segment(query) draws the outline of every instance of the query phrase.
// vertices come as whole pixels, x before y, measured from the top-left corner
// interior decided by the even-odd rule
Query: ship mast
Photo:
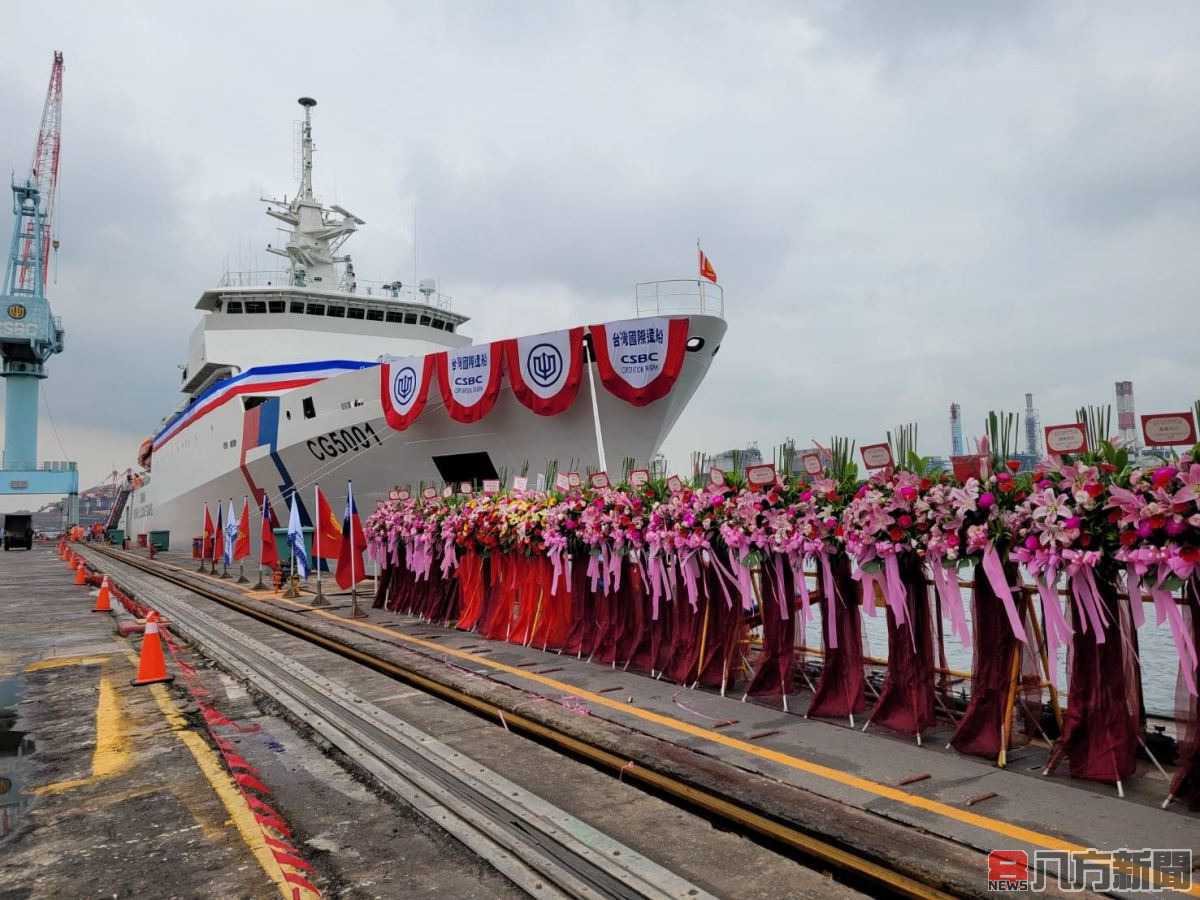
[[[348,254],[338,255],[338,250],[364,221],[339,205],[325,207],[314,197],[312,185],[313,153],[311,111],[318,101],[309,97],[302,97],[297,101],[304,109],[304,120],[301,132],[302,168],[299,192],[291,201],[263,198],[268,205],[267,214],[291,227],[285,248],[267,246],[268,252],[287,258],[290,265],[290,281],[293,286],[355,292],[352,259]],[[336,264],[344,264],[343,277],[339,278]]]

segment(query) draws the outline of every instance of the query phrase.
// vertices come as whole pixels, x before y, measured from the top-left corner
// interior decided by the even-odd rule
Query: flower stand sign
[[[1088,449],[1088,441],[1085,426],[1079,422],[1045,427],[1045,443],[1048,452],[1057,455],[1068,453],[1086,453]]]
[[[1190,445],[1197,443],[1195,420],[1191,411],[1173,413],[1151,414],[1141,416],[1144,438],[1147,446],[1167,446]]]

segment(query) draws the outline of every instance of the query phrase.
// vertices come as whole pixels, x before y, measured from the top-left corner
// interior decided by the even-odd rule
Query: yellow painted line
[[[89,785],[127,770],[132,763],[128,724],[121,705],[120,699],[108,675],[101,675],[96,712],[96,745],[93,753],[90,777],[57,782],[35,788],[34,793],[39,796],[46,796]]]
[[[371,623],[346,619],[336,614],[281,598],[276,600],[346,626],[378,632],[388,637],[441,654],[448,655],[576,696],[619,713],[637,718],[814,776],[1017,841],[1046,849],[1064,851],[1082,851],[1090,848],[1057,837],[966,810],[782,752],[763,747],[662,714],[639,708],[558,680],[465,651],[445,646]],[[1200,883],[1186,893],[1200,897]]]
[[[96,665],[103,664],[112,654],[66,657],[54,657],[31,663],[25,667],[25,672],[29,673],[50,670],[63,667]]]
[[[155,684],[148,686],[152,696],[175,735],[191,752],[200,770],[221,801],[244,842],[264,872],[276,885],[284,900],[293,900],[295,890],[301,896],[315,896],[308,891],[292,885],[285,879],[280,863],[275,859],[262,831],[240,792],[226,772],[217,756],[199,734],[192,730],[175,705],[164,684]],[[137,656],[129,654],[132,661],[136,662]]]

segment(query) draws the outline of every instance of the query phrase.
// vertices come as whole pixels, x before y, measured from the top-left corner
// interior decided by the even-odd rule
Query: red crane
[[[61,122],[63,59],[63,53],[55,50],[43,112],[32,163],[32,179],[40,193],[43,216],[39,235],[32,219],[29,220],[21,255],[19,286],[25,288],[27,279],[32,277],[33,240],[39,240],[41,244],[42,274],[42,288],[44,294],[49,270],[50,249],[57,249],[57,241],[52,239],[52,225],[59,170],[61,143]]]

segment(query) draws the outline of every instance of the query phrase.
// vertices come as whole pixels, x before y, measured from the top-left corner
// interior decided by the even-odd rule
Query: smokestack
[[[1138,434],[1135,422],[1135,415],[1133,386],[1131,381],[1121,381],[1115,383],[1116,403],[1117,407],[1119,435],[1123,446],[1136,450],[1139,446]]]
[[[1039,413],[1033,404],[1033,394],[1026,392],[1025,397],[1025,429],[1026,445],[1025,452],[1031,456],[1036,457],[1041,457],[1041,430]]]
[[[956,401],[950,404],[950,423],[951,431],[952,455],[957,456],[961,456],[965,454],[965,450],[963,437],[960,406]]]

